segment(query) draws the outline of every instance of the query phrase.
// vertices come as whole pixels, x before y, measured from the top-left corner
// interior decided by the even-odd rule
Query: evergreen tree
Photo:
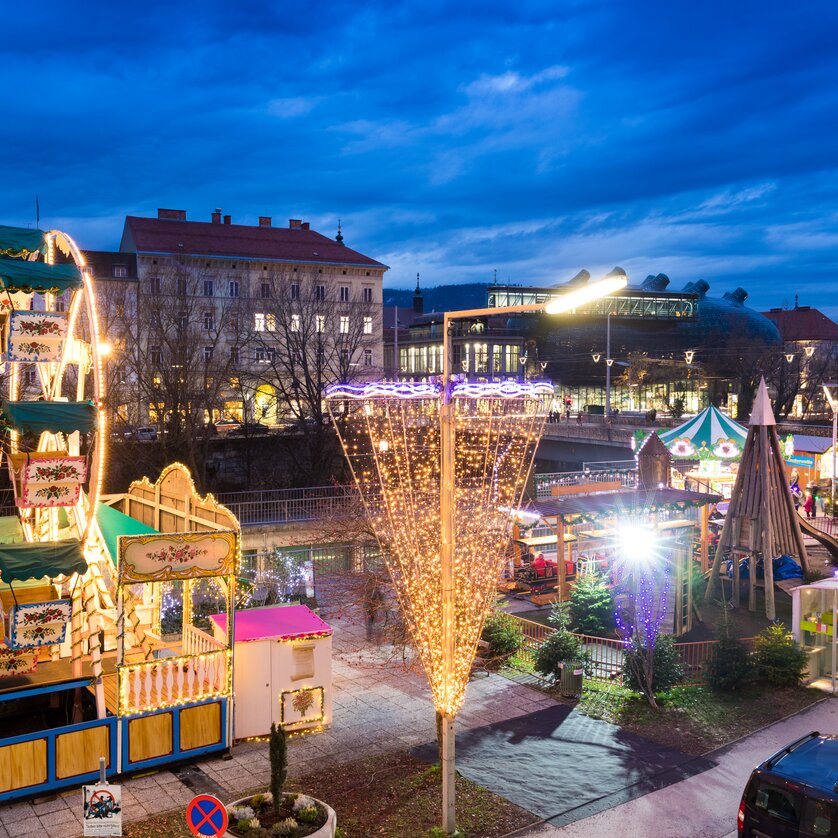
[[[712,647],[704,668],[707,681],[712,690],[724,692],[732,692],[749,682],[754,670],[753,662],[748,648],[739,636],[735,626],[728,616],[728,606],[723,611],[724,619],[717,627],[717,643]]]
[[[580,576],[570,595],[570,615],[575,631],[581,634],[607,637],[613,633],[615,626],[614,610],[615,608],[614,597],[603,576],[595,571],[591,571]]]
[[[270,731],[269,754],[271,773],[270,787],[273,800],[272,804],[275,815],[278,819],[282,798],[283,788],[287,775],[287,750],[286,735],[284,729],[272,722]]]

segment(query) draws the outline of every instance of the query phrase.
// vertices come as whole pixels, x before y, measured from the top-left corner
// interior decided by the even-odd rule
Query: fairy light
[[[450,666],[446,661],[443,633],[440,494],[440,421],[441,387],[432,384],[370,385],[358,387],[337,386],[327,389],[327,403],[376,534],[381,543],[405,619],[430,685],[434,706],[441,714],[454,717],[461,707],[485,616],[491,604],[505,559],[512,510],[517,510],[554,388],[545,382],[498,382],[485,384],[458,383],[452,386],[455,438],[454,496],[455,500],[454,601],[455,649]]]

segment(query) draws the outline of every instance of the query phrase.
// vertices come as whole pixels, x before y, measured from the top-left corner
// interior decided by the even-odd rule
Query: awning
[[[21,524],[20,519],[17,515],[0,517],[0,544],[13,544],[25,542],[24,536]]]
[[[723,414],[716,407],[712,405],[681,425],[671,430],[658,432],[659,437],[676,459],[692,459],[739,460],[747,435],[747,429]]]
[[[101,532],[104,539],[113,564],[117,565],[118,547],[118,537],[124,535],[132,535],[155,534],[159,531],[121,512],[116,508],[99,503],[97,507],[97,521]]]
[[[26,401],[12,402],[3,400],[2,412],[7,422],[15,429],[22,432],[40,433],[46,431],[54,433],[71,433],[75,431],[88,432],[96,427],[97,411],[92,401],[78,402]]]
[[[41,230],[37,229],[13,227],[0,225],[0,254],[15,257],[25,257],[30,253],[38,252],[46,253],[45,233]]]
[[[26,261],[19,259],[0,258],[0,280],[8,291],[37,292],[41,293],[48,292],[59,294],[69,289],[76,289],[82,287],[82,277],[79,268],[73,263],[50,265],[42,261]]]
[[[88,566],[83,554],[80,541],[75,539],[66,541],[0,545],[0,579],[5,583],[48,577],[52,579],[62,575],[66,576],[75,572],[82,573],[86,571]]]

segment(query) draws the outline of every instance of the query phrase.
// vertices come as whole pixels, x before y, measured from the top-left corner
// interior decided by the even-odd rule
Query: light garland
[[[404,617],[430,685],[436,711],[453,718],[461,707],[485,616],[491,605],[505,558],[512,511],[517,508],[546,416],[552,386],[518,384],[514,386],[457,384],[452,402],[454,429],[455,549],[453,559],[455,648],[450,667],[446,662],[443,635],[440,493],[440,418],[441,388],[437,385],[405,385],[381,384],[353,387],[350,397],[346,385],[330,389],[327,403],[376,534],[382,546]]]

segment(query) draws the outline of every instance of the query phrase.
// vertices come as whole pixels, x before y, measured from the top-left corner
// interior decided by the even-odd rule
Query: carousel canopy
[[[96,428],[96,409],[92,401],[76,402],[25,401],[13,402],[4,400],[2,404],[2,412],[9,424],[15,429],[22,432],[40,433],[45,431],[56,433],[88,432]]]
[[[31,253],[38,252],[42,253],[46,252],[45,233],[41,230],[37,229],[13,227],[0,225],[0,254],[15,257],[25,257]]]
[[[8,291],[17,292],[49,292],[59,294],[67,290],[81,288],[82,278],[79,268],[73,263],[51,265],[41,261],[25,261],[20,259],[0,258],[0,280]]]
[[[9,584],[14,581],[24,581],[28,579],[39,579],[45,577],[54,578],[62,575],[67,576],[75,572],[82,573],[86,571],[88,566],[84,557],[80,541],[75,539],[65,541],[16,544],[0,544],[0,578],[4,583]]]
[[[124,535],[133,535],[156,534],[157,530],[127,515],[112,507],[99,503],[97,507],[97,521],[112,561],[116,566],[118,553],[118,537]]]
[[[732,420],[712,405],[683,424],[671,430],[659,433],[659,437],[676,459],[706,459],[729,460],[739,459],[747,436],[747,429]]]

